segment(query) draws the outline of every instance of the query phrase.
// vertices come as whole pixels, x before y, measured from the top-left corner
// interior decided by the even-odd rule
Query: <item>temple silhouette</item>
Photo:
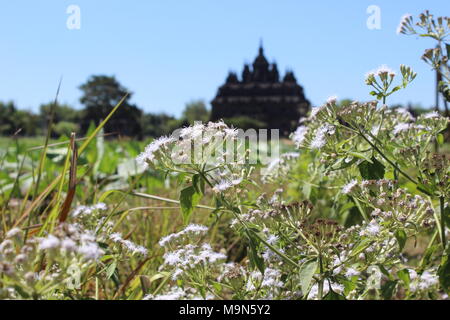
[[[225,84],[219,87],[216,97],[211,102],[212,106],[211,119],[214,121],[222,119],[227,123],[227,119],[239,117],[246,117],[264,123],[265,127],[269,129],[280,129],[280,134],[287,135],[297,127],[298,121],[301,117],[306,115],[310,107],[310,102],[306,99],[302,88],[298,83],[292,71],[287,71],[282,80],[280,80],[280,75],[276,63],[269,64],[264,54],[264,50],[261,43],[259,48],[259,52],[251,67],[245,63],[240,80],[235,72],[230,72],[227,77]]]

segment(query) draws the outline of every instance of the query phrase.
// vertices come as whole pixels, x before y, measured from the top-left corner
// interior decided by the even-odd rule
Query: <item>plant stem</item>
[[[320,279],[318,285],[318,300],[322,300],[323,296],[323,283],[324,285],[323,272],[322,255],[320,251],[319,253],[319,265]]]
[[[412,178],[406,173],[402,170],[391,160],[386,156],[384,154],[379,148],[375,145],[361,132],[359,132],[360,136],[376,151],[380,154],[382,158],[383,158],[400,173],[406,178],[412,182],[416,185],[419,183]]]
[[[445,200],[443,196],[442,195],[439,199],[440,205],[440,220],[441,236],[442,244],[444,251],[446,248],[446,244],[445,225],[445,213],[444,200]]]

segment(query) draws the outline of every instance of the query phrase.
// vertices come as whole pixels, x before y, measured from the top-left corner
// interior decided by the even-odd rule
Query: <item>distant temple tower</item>
[[[252,68],[247,64],[244,65],[241,81],[234,72],[230,72],[226,80],[225,84],[220,87],[216,96],[211,103],[212,107],[211,120],[215,121],[221,119],[226,119],[245,116],[262,122],[266,124],[268,129],[280,129],[280,133],[285,135],[294,130],[297,126],[298,121],[301,117],[306,115],[310,107],[309,101],[305,98],[302,87],[298,84],[296,79],[292,71],[288,71],[281,82],[276,63],[270,64],[265,57],[262,44],[259,49],[259,53],[253,63]]]

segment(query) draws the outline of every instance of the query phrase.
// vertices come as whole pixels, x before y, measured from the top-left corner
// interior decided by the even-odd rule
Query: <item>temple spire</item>
[[[304,94],[303,89],[296,81],[294,74],[289,70],[282,78],[275,60],[270,62],[265,58],[262,40],[260,39],[259,52],[252,64],[246,63],[243,68],[241,80],[234,72],[229,73],[225,84],[219,87],[217,94],[212,102],[211,121],[222,119],[226,122],[232,123],[233,119],[242,118],[251,120],[241,122],[244,130],[255,126],[256,119],[258,128],[279,129],[282,135],[286,136],[298,126],[298,119],[307,115],[310,105]]]
[[[269,64],[267,60],[264,55],[262,44],[262,40],[259,49],[259,53],[257,57],[255,59],[253,63],[253,71],[252,80],[258,82],[265,82],[268,80],[269,76]]]
[[[260,39],[259,50],[259,54],[262,55],[263,55],[264,51],[263,46],[263,41],[261,37]]]

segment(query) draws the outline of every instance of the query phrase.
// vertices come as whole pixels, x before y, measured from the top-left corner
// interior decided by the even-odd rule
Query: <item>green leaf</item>
[[[16,291],[20,294],[20,296],[26,299],[27,299],[31,296],[25,291],[24,291],[22,287],[18,285],[15,285],[13,286]]]
[[[362,177],[367,180],[377,180],[382,179],[384,178],[385,170],[385,166],[374,157],[372,157],[371,161],[373,162],[371,163],[367,161],[362,162],[358,167]]]
[[[403,229],[399,229],[394,232],[396,233],[394,233],[399,245],[400,249],[400,251],[402,251],[405,245],[407,239],[407,235],[405,231]]]
[[[346,295],[348,294],[356,288],[358,280],[357,281],[357,277],[353,277],[349,279],[344,278],[340,279],[339,278],[339,283],[343,284],[345,289],[344,290],[344,294]]]
[[[359,209],[355,206],[354,206],[347,212],[349,213],[345,216],[344,225],[347,228],[354,225],[360,224],[363,220],[362,214],[360,213]],[[353,205],[352,202],[348,202],[349,205]]]
[[[401,87],[399,86],[397,86],[393,88],[389,95],[401,89]],[[403,85],[405,88],[407,84],[407,82],[404,84]]]
[[[323,300],[346,300],[345,297],[335,292],[330,288],[328,293],[323,297]]]
[[[410,281],[410,277],[408,269],[403,269],[397,272],[397,274],[398,278],[403,281],[408,288],[409,288]]]
[[[439,145],[443,145],[444,143],[444,135],[440,133],[439,133],[436,138],[437,141]]]
[[[351,256],[353,257],[357,255],[363,251],[371,245],[373,241],[371,239],[365,238],[359,242],[353,249],[350,255]]]
[[[371,159],[369,157],[362,153],[356,152],[348,151],[348,155],[349,154],[353,156],[358,158],[363,159],[372,164],[373,163]]]
[[[204,194],[205,190],[205,182],[199,174],[195,174],[194,176],[193,174],[192,181],[193,185],[197,193],[202,194]]]
[[[450,249],[448,248],[447,247],[446,253],[442,258],[441,263],[438,269],[438,273],[440,285],[441,285],[442,289],[446,291],[446,293],[450,293]]]
[[[429,264],[430,264],[432,256],[439,247],[438,245],[433,245],[426,250],[422,259],[420,266],[422,270],[426,269]]]
[[[99,169],[105,153],[105,147],[104,138],[103,133],[104,135],[104,130],[103,128],[99,131],[99,135],[96,139],[96,148],[97,154],[93,169],[93,173],[96,174],[98,173]]]
[[[108,267],[106,271],[106,278],[109,279],[111,278],[114,273],[116,269],[117,265],[116,261],[115,261],[111,263]]]
[[[382,273],[390,280],[394,280],[393,276],[392,276],[386,268],[381,264],[377,264],[377,266]]]
[[[397,283],[396,279],[395,281],[387,281],[381,288],[381,293],[384,299],[386,300],[390,300],[392,297],[397,284]]]
[[[421,183],[420,182],[417,186],[417,189],[422,192],[430,196],[433,196],[433,190],[429,187]]]
[[[259,243],[259,239],[253,235],[250,231],[246,230],[246,232],[249,242],[250,248],[249,257],[251,265],[257,267],[262,274],[264,274],[265,267],[264,262],[264,260],[260,255],[257,249]]]
[[[309,183],[305,183],[302,188],[302,192],[305,198],[308,199],[310,198],[311,192],[311,184]]]
[[[217,282],[213,282],[213,286],[216,291],[220,293],[222,290],[222,284],[221,284]]]
[[[318,263],[316,259],[306,261],[301,267],[299,272],[301,289],[302,289],[302,292],[305,296],[309,289],[310,285],[318,266]]]
[[[190,186],[183,189],[180,194],[180,204],[184,222],[186,225],[189,221],[194,208],[198,203],[201,197],[201,194],[197,193],[197,192],[194,186]]]

